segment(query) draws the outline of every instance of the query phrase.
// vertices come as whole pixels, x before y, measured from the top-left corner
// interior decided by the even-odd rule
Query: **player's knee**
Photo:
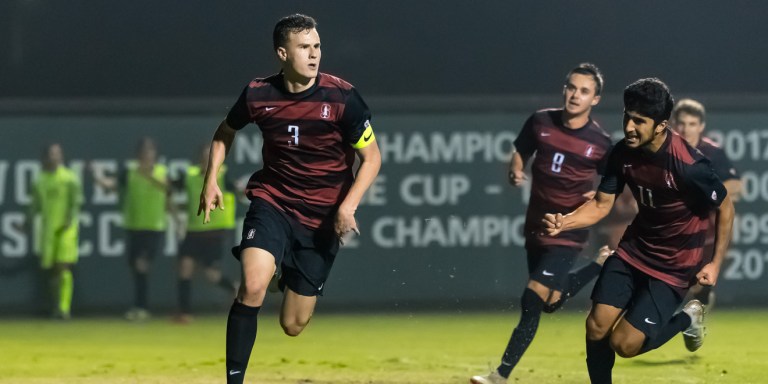
[[[248,281],[246,280],[241,287],[239,294],[242,301],[248,305],[255,303],[260,304],[264,297],[266,293],[268,282],[254,281]]]
[[[605,338],[610,330],[610,326],[601,326],[599,322],[592,317],[594,316],[588,316],[586,322],[586,336],[588,340],[601,340]]]
[[[309,322],[309,318],[305,319],[301,318],[294,318],[290,319],[281,319],[281,325],[285,334],[289,336],[294,337],[298,336],[306,327]]]
[[[618,355],[623,358],[630,358],[638,355],[641,348],[641,346],[635,345],[623,338],[618,337],[615,333],[610,340],[610,344],[612,348],[616,353]]]

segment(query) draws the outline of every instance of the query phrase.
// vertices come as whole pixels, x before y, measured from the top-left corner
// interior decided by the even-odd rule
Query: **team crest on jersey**
[[[592,145],[589,145],[586,150],[585,155],[586,157],[590,157],[593,154],[594,150],[594,149]]]
[[[321,118],[326,119],[327,119],[330,117],[331,107],[329,104],[322,104],[321,109]]]

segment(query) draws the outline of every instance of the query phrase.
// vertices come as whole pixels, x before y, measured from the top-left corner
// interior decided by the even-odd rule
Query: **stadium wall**
[[[362,235],[342,249],[321,301],[322,308],[346,310],[413,311],[428,308],[446,310],[494,309],[514,306],[527,278],[522,230],[528,191],[508,187],[506,169],[512,143],[529,112],[496,110],[474,112],[458,108],[447,113],[427,110],[398,112],[383,107],[384,112],[375,114],[374,125],[384,162],[381,174],[357,213]],[[118,168],[132,157],[139,137],[152,136],[158,141],[161,158],[174,174],[189,164],[200,144],[209,140],[223,113],[180,114],[124,113],[36,115],[19,113],[0,116],[0,269],[0,315],[31,313],[39,309],[43,292],[32,240],[15,227],[23,218],[30,182],[39,170],[39,154],[46,143],[61,142],[69,165],[83,177],[86,198],[81,221],[81,260],[76,267],[75,312],[101,312],[127,309],[132,299],[132,285],[125,256],[118,197],[97,188],[85,170],[87,162],[106,175],[115,175]],[[708,117],[708,133],[722,144],[744,177],[745,194],[738,204],[733,242],[718,285],[719,305],[768,305],[768,171],[764,165],[768,157],[768,114],[762,110],[737,111],[716,108]],[[175,230],[168,231],[164,257],[154,261],[150,282],[150,306],[159,312],[176,308],[174,262],[177,248]],[[260,133],[254,125],[241,132],[227,161],[232,175],[243,180],[261,166]],[[227,295],[206,284],[200,276],[193,290],[193,303],[198,310],[223,309],[230,303]],[[595,116],[605,128],[620,135],[621,111],[610,105]],[[221,263],[226,272],[235,275],[240,272],[234,259],[226,255]],[[572,308],[584,308],[589,294],[582,293]],[[244,214],[247,204],[238,205],[239,217]],[[173,201],[184,204],[184,196],[176,195]],[[600,243],[584,252],[588,257]],[[233,244],[240,238],[233,233]]]

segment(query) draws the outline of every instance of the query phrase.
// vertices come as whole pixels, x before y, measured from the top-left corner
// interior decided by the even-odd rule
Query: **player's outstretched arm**
[[[546,214],[542,220],[546,233],[550,236],[555,236],[564,231],[584,228],[592,225],[598,222],[603,218],[608,215],[615,201],[615,195],[602,192],[597,192],[594,198],[590,200],[572,212],[565,215],[559,213],[555,214]]]
[[[218,207],[220,209],[224,209],[222,192],[217,182],[217,175],[222,164],[234,141],[236,130],[230,127],[224,119],[218,127],[214,134],[211,145],[209,162],[207,167],[202,191],[201,192],[198,210],[198,216],[204,215],[203,223],[208,223],[210,220],[210,212]]]
[[[340,205],[335,220],[335,231],[343,245],[343,236],[350,231],[360,234],[354,215],[361,199],[367,190],[375,180],[381,167],[381,156],[379,148],[376,141],[363,148],[355,149],[360,160],[360,165],[357,172],[355,180],[345,198]]]
[[[717,210],[715,250],[713,260],[709,263],[703,266],[701,270],[697,273],[698,282],[702,285],[709,286],[713,286],[716,284],[720,269],[730,242],[735,214],[735,209],[729,193],[723,200]]]

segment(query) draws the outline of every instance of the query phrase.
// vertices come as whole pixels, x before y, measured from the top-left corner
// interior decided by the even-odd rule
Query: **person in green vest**
[[[75,173],[63,165],[63,151],[60,143],[49,144],[45,149],[42,162],[42,170],[35,180],[31,190],[32,198],[25,227],[31,228],[36,215],[41,215],[41,225],[38,238],[40,242],[40,265],[47,275],[53,300],[53,317],[59,319],[69,319],[71,315],[71,307],[74,287],[72,269],[78,260],[78,239],[79,229],[78,216],[83,200],[82,186]]]
[[[167,203],[169,188],[166,166],[157,163],[157,148],[153,138],[143,137],[139,142],[136,160],[129,162],[116,179],[94,174],[95,183],[108,190],[116,190],[120,193],[123,217],[123,225],[126,235],[126,249],[134,283],[134,305],[125,314],[126,319],[133,321],[141,321],[149,318],[148,303],[148,275],[151,263],[162,251],[167,227],[166,210],[170,208]]]
[[[220,167],[218,177],[220,185],[225,186],[224,197],[226,209],[212,212],[210,222],[204,225],[197,215],[199,195],[204,183],[204,178],[209,158],[210,146],[207,142],[200,149],[197,165],[189,166],[183,176],[173,182],[175,189],[185,191],[187,197],[186,214],[186,234],[179,248],[178,273],[178,301],[179,313],[174,317],[174,321],[181,323],[187,323],[192,320],[191,309],[191,282],[197,263],[204,267],[205,275],[208,281],[223,289],[234,297],[240,285],[223,275],[219,263],[222,257],[228,250],[227,245],[234,241],[234,236],[236,209],[235,198],[233,192],[234,184],[227,176],[226,166]]]

